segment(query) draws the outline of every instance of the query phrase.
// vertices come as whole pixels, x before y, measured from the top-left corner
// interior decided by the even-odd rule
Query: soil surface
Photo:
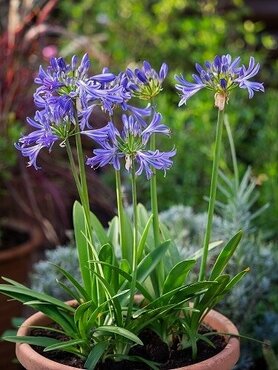
[[[223,336],[217,335],[210,335],[209,338],[214,344],[215,348],[207,344],[203,341],[198,341],[198,355],[195,361],[192,359],[191,352],[191,348],[184,350],[177,350],[178,342],[170,348],[163,342],[161,340],[156,333],[145,329],[139,336],[143,342],[144,346],[135,345],[130,351],[129,355],[144,357],[144,358],[161,364],[159,368],[161,370],[173,369],[184,366],[203,361],[219,353],[225,346],[226,342]],[[84,361],[77,357],[66,352],[58,351],[43,352],[43,347],[32,346],[38,353],[54,361],[67,365],[82,369],[84,368]],[[148,370],[151,368],[141,362],[122,361],[116,362],[111,360],[107,360],[97,366],[97,370]],[[42,329],[32,329],[31,335],[36,336],[46,336],[65,341],[69,340],[66,336]],[[200,328],[202,333],[212,332],[212,329],[204,326]]]
[[[14,228],[6,226],[1,226],[0,224],[0,251],[2,250],[6,250],[10,248],[14,247],[27,241],[29,237],[28,233],[22,232],[14,229]]]

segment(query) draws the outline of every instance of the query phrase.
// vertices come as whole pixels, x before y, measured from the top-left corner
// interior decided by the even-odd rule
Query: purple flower
[[[126,74],[127,82],[126,87],[132,94],[132,95],[144,100],[150,100],[154,97],[159,94],[162,89],[162,84],[167,75],[168,71],[168,67],[166,63],[163,63],[158,74],[147,61],[144,61],[141,69],[136,68],[133,72],[130,68],[126,70]]]
[[[144,171],[148,180],[151,177],[153,172],[152,168],[166,171],[172,166],[172,162],[171,158],[175,155],[176,151],[174,150],[167,152],[151,151],[147,149],[147,144],[151,135],[158,133],[165,135],[169,135],[169,130],[167,126],[161,123],[161,115],[155,112],[150,124],[146,127],[142,126],[141,122],[137,120],[136,116],[130,115],[128,116],[124,114],[122,117],[123,129],[120,133],[111,121],[104,129],[104,132],[107,133],[107,140],[95,140],[100,144],[101,148],[92,150],[94,155],[92,158],[88,158],[86,163],[93,168],[100,167],[110,164],[114,167],[115,170],[120,170],[121,164],[121,159],[125,157],[125,168],[129,171],[132,165],[137,163],[138,167],[135,174],[140,175]]]
[[[132,106],[133,105],[126,104],[123,108],[123,110],[127,110],[128,111],[133,115],[134,115],[137,120],[142,126],[142,127],[146,127],[147,125],[146,120],[145,122],[145,117],[149,117],[152,113],[152,109],[151,104],[149,104],[144,108],[140,108]]]
[[[125,87],[126,83],[122,73],[116,76],[109,72],[109,71],[106,67],[101,75],[96,75],[85,81],[81,81],[79,85],[81,98],[80,103],[81,107],[80,112],[80,126],[82,130],[86,127],[90,127],[89,123],[89,119],[95,107],[100,106],[103,111],[108,112],[111,117],[116,106],[121,106],[125,111],[127,108],[127,102],[131,99],[131,95]]]
[[[136,175],[141,175],[144,170],[147,178],[148,179],[150,179],[153,173],[152,168],[152,167],[159,170],[163,170],[165,175],[166,174],[166,170],[170,169],[173,163],[173,162],[171,158],[176,154],[176,150],[174,150],[167,152],[160,152],[158,150],[154,151],[138,151],[136,155],[135,159],[139,166],[138,170],[136,171]]]
[[[264,91],[263,83],[248,81],[258,73],[260,65],[255,63],[254,57],[250,57],[249,65],[247,69],[244,65],[239,66],[240,60],[240,56],[233,60],[229,54],[221,56],[216,56],[213,62],[205,62],[205,68],[196,63],[196,69],[198,73],[192,75],[195,82],[189,82],[184,79],[183,76],[174,76],[178,83],[176,87],[181,93],[181,99],[178,106],[185,104],[189,98],[203,88],[209,88],[215,92],[215,105],[222,110],[226,102],[228,102],[229,94],[232,89],[238,86],[238,87],[247,89],[249,93],[249,98],[253,97],[255,91]]]
[[[51,127],[51,122],[50,118],[51,116],[50,112],[42,111],[37,111],[35,115],[34,119],[28,118],[27,119],[28,124],[36,129],[36,130],[20,138],[18,143],[15,145],[18,150],[20,150],[22,155],[29,158],[28,166],[33,166],[38,170],[37,159],[38,155],[41,149],[46,148],[50,151],[53,145],[60,138]]]
[[[166,135],[170,135],[170,131],[168,127],[166,125],[162,124],[161,125],[162,115],[159,113],[155,113],[152,120],[149,125],[149,126],[144,129],[141,134],[143,144],[146,145],[151,135],[155,134],[156,133],[160,133]]]
[[[110,129],[110,123],[109,123],[104,127],[99,129],[87,130],[81,132],[81,134],[82,134],[99,143],[101,143],[107,140]]]
[[[82,131],[86,127],[90,128],[88,120],[95,106],[99,105],[106,111],[112,114],[114,106],[121,104],[128,100],[132,97],[122,84],[122,79],[110,72],[107,68],[103,69],[102,73],[89,77],[88,72],[90,65],[89,57],[86,53],[82,59],[79,66],[76,55],[72,59],[71,64],[67,64],[63,58],[52,58],[49,66],[45,71],[41,66],[35,82],[40,85],[34,95],[34,101],[38,108],[42,109],[46,109],[50,108],[52,112],[56,111],[61,116],[68,115],[73,123],[77,120]]]
[[[71,64],[67,64],[63,58],[52,58],[50,62],[50,66],[45,70],[40,65],[39,74],[35,79],[35,83],[42,85],[37,89],[36,94],[42,95],[46,97],[53,96],[54,94],[61,95],[67,94],[68,95],[74,96],[78,87],[78,82],[82,80],[82,81],[86,81],[88,79],[87,74],[90,64],[88,54],[85,54],[83,57],[79,66],[77,66],[77,57],[73,56]]]
[[[254,82],[248,80],[253,77],[258,73],[260,66],[259,64],[255,64],[255,61],[253,57],[250,58],[248,69],[243,65],[240,70],[237,79],[234,81],[238,83],[240,88],[242,88],[247,89],[249,94],[249,98],[252,98],[254,95],[254,91],[260,91],[264,92],[264,87],[262,83]]]

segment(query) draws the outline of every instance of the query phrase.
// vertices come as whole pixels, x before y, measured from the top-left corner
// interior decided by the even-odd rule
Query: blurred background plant
[[[47,243],[51,245],[56,245],[61,241],[65,240],[65,232],[71,225],[71,209],[72,201],[76,199],[75,188],[67,185],[71,174],[62,155],[57,159],[55,167],[47,155],[42,156],[43,169],[40,171],[26,170],[26,162],[20,158],[14,146],[21,134],[26,130],[25,125],[26,117],[34,113],[32,94],[35,87],[33,82],[38,65],[49,61],[58,52],[57,45],[59,38],[70,40],[79,38],[60,26],[53,26],[49,18],[58,4],[58,0],[41,1],[26,0],[22,1],[13,0],[0,3],[1,18],[0,23],[0,48],[1,52],[0,67],[0,195],[0,218],[28,219],[41,227]],[[113,213],[113,196],[108,188],[102,185],[102,191],[96,197],[93,205],[103,216],[103,220],[110,218]],[[100,189],[100,180],[92,173],[89,180],[98,186],[95,187]],[[76,48],[85,47],[89,43],[88,38],[83,39],[76,44]],[[103,62],[106,61],[102,54],[93,54]]]

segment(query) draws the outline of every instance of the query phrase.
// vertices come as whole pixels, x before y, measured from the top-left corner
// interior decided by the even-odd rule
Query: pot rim
[[[227,358],[232,358],[235,365],[239,358],[240,352],[240,346],[238,337],[228,336],[227,344],[222,351],[206,360],[190,365],[173,369],[171,370],[214,370],[213,364],[215,361],[220,362],[226,361]],[[23,343],[16,343],[16,356],[23,366],[27,364],[24,360],[26,357],[28,362],[31,358],[38,364],[44,363],[39,366],[40,370],[76,370],[77,368],[50,360],[36,352],[29,344]],[[226,317],[220,313],[211,309],[204,319],[203,322],[213,328],[218,327],[222,327],[221,332],[226,332],[230,334],[237,335],[239,334],[237,329],[233,323]],[[17,332],[17,336],[23,336],[28,334],[29,326],[35,325],[39,321],[43,321],[43,324],[47,324],[51,321],[43,313],[39,312],[33,315],[24,321]],[[66,303],[73,304],[73,300]]]
[[[10,228],[20,232],[24,232],[28,235],[28,239],[24,242],[4,250],[0,251],[0,263],[9,260],[23,256],[27,254],[39,246],[43,239],[41,230],[36,226],[35,226],[29,222],[25,222],[21,220],[10,219],[1,220],[1,226],[9,226]]]

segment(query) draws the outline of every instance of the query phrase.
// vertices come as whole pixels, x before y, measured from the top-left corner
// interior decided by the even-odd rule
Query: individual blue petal
[[[37,170],[41,167],[38,167],[37,162],[37,158],[40,151],[43,147],[43,145],[41,144],[37,144],[33,146],[27,147],[21,146],[17,144],[16,143],[16,148],[21,151],[21,154],[25,157],[29,157],[28,166],[35,166],[33,167]]]
[[[146,76],[143,72],[138,69],[135,69],[135,74],[138,79],[143,83],[145,83],[149,80],[146,78]]]
[[[144,118],[142,117],[147,117],[151,115],[152,111],[152,109],[151,104],[149,104],[144,108],[140,108],[132,106],[128,104],[127,103],[124,109],[129,110],[135,117],[138,123],[140,123],[143,128],[147,126],[147,124]]]
[[[249,99],[253,98],[254,94],[254,91],[259,91],[264,92],[265,90],[263,84],[264,83],[253,82],[251,81],[245,80],[241,82],[240,81],[239,87],[241,88],[248,89]]]
[[[227,85],[227,83],[226,79],[222,78],[221,80],[220,78],[220,86],[224,89],[226,89]]]
[[[149,62],[147,61],[143,61],[143,68],[145,72],[151,72],[152,70],[152,68]]]
[[[82,134],[89,137],[90,138],[99,143],[104,141],[108,139],[109,125],[106,125],[105,127],[98,129],[89,130],[81,131],[81,135]]]
[[[95,75],[92,77],[92,81],[93,80],[103,83],[108,83],[114,80],[115,79],[115,75],[112,73],[103,73],[101,74]]]
[[[163,63],[160,69],[159,74],[159,78],[163,81],[166,77],[168,73],[168,65],[165,63]]]
[[[149,137],[153,134],[158,133],[166,135],[168,135],[170,134],[170,130],[165,124],[161,124],[162,115],[159,113],[155,113],[153,118],[151,122],[148,127],[144,129],[141,135],[142,137],[142,141],[145,146],[149,139]]]
[[[181,84],[177,84],[176,87],[182,93],[181,95],[181,99],[179,103],[179,106],[186,104],[187,100],[196,93],[207,85],[203,84],[205,83],[195,83],[197,84],[191,83],[189,82],[184,79],[183,76],[175,76],[175,79]]]

